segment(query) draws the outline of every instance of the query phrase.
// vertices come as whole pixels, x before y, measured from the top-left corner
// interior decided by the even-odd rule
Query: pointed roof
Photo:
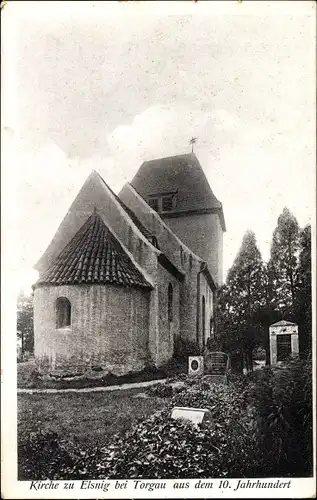
[[[177,205],[173,213],[190,212],[218,212],[223,229],[225,230],[225,224],[222,205],[213,193],[203,170],[195,154],[191,153],[182,155],[174,156],[146,161],[142,164],[132,181],[131,184],[141,196],[145,199],[152,195],[160,194],[164,193],[177,192]]]
[[[151,286],[135,265],[116,238],[107,227],[96,210],[95,210],[86,221],[71,240],[57,257],[51,267],[40,277],[35,286],[46,285],[53,285],[58,286],[63,285],[86,284],[114,284],[129,287],[153,288]]]
[[[146,228],[141,222],[133,211],[121,200],[119,196],[114,193],[112,189],[108,186],[104,179],[97,172],[97,174],[101,180],[111,193],[132,221],[134,224],[145,237],[151,244],[157,247],[157,243],[155,237],[155,235]]]
[[[277,327],[282,326],[297,326],[296,323],[291,322],[286,320],[281,320],[275,323],[270,325],[271,326]]]
[[[122,243],[125,248],[127,248],[127,237],[128,233],[126,225],[130,226],[135,234],[150,248],[159,253],[152,236],[150,232],[145,229],[137,219],[135,215],[125,209],[121,200],[116,196],[103,179],[96,171],[92,171],[87,178],[58,228],[50,243],[34,267],[41,273],[47,270],[53,263],[62,250],[71,240],[86,221],[96,207],[102,219],[110,230]],[[116,218],[122,218],[126,223],[116,225]]]

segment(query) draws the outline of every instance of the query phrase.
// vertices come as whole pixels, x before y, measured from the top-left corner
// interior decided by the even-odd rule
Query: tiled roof
[[[62,285],[83,284],[114,284],[129,287],[133,287],[152,288],[134,264],[131,259],[126,253],[119,242],[106,226],[97,212],[93,213],[57,258],[52,266],[40,277],[35,286],[44,285],[53,285],[58,286]]]
[[[179,213],[189,211],[206,211],[211,210],[219,212],[219,214],[224,231],[225,229],[225,224],[221,202],[217,199],[210,187],[204,172],[195,154],[191,153],[181,155],[145,161],[141,166],[131,182],[131,184],[142,197],[146,200],[151,195],[157,195],[175,192],[177,198],[176,205],[172,212]],[[162,216],[166,216],[165,212]]]

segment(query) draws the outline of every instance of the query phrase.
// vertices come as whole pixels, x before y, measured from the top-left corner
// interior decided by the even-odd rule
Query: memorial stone
[[[176,419],[183,419],[191,421],[196,427],[200,424],[204,422],[203,421],[206,415],[209,411],[206,409],[197,408],[183,407],[174,407],[171,414],[171,418]]]

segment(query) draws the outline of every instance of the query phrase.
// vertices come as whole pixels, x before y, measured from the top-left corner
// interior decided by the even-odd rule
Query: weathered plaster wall
[[[149,326],[149,298],[150,292],[138,289],[113,286],[84,285],[80,286],[42,287],[36,288],[34,296],[34,308],[35,356],[42,369],[77,371],[89,370],[93,365],[100,366],[116,374],[123,374],[133,370],[141,370],[149,360],[148,340]],[[71,322],[71,327],[56,329],[55,301],[59,297],[65,297],[69,299],[72,307]]]
[[[128,183],[122,189],[119,194],[120,197],[127,206],[133,211],[144,226],[156,236],[160,248],[181,272],[187,272],[190,266],[190,261],[200,261],[191,249],[186,247],[186,244],[180,240],[154,210],[152,210]]]
[[[203,214],[199,215],[188,215],[180,217],[165,217],[161,215],[165,222],[172,230],[193,252],[206,261],[210,271],[217,284],[221,285],[223,280],[222,275],[223,274],[222,265],[223,235],[218,214]]]
[[[157,347],[158,351],[158,363],[163,364],[173,357],[174,350],[174,343],[176,339],[180,334],[180,312],[179,308],[180,300],[180,290],[179,281],[161,266],[159,266],[158,281],[158,293],[159,315],[159,328],[158,343]],[[168,314],[168,287],[170,283],[173,288],[173,317],[172,321],[169,321]]]
[[[200,268],[201,263],[201,259],[194,254],[172,231],[164,222],[155,211],[150,208],[129,184],[125,184],[119,195],[126,205],[132,210],[147,229],[155,234],[157,238],[159,246],[166,255],[177,268],[185,274],[184,281],[180,283],[180,334],[182,339],[194,342],[196,341],[197,296],[197,274]]]

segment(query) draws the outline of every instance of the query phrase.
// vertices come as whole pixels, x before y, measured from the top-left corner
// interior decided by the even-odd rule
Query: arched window
[[[169,283],[168,288],[168,318],[169,322],[172,322],[173,320],[173,288],[171,283]]]
[[[203,295],[202,300],[202,337],[203,345],[205,345],[205,339],[206,337],[205,332],[206,320],[205,315],[206,317],[206,311],[205,298]]]
[[[70,302],[67,298],[63,297],[59,297],[56,301],[55,308],[56,306],[56,329],[66,327],[71,325],[71,306]]]

